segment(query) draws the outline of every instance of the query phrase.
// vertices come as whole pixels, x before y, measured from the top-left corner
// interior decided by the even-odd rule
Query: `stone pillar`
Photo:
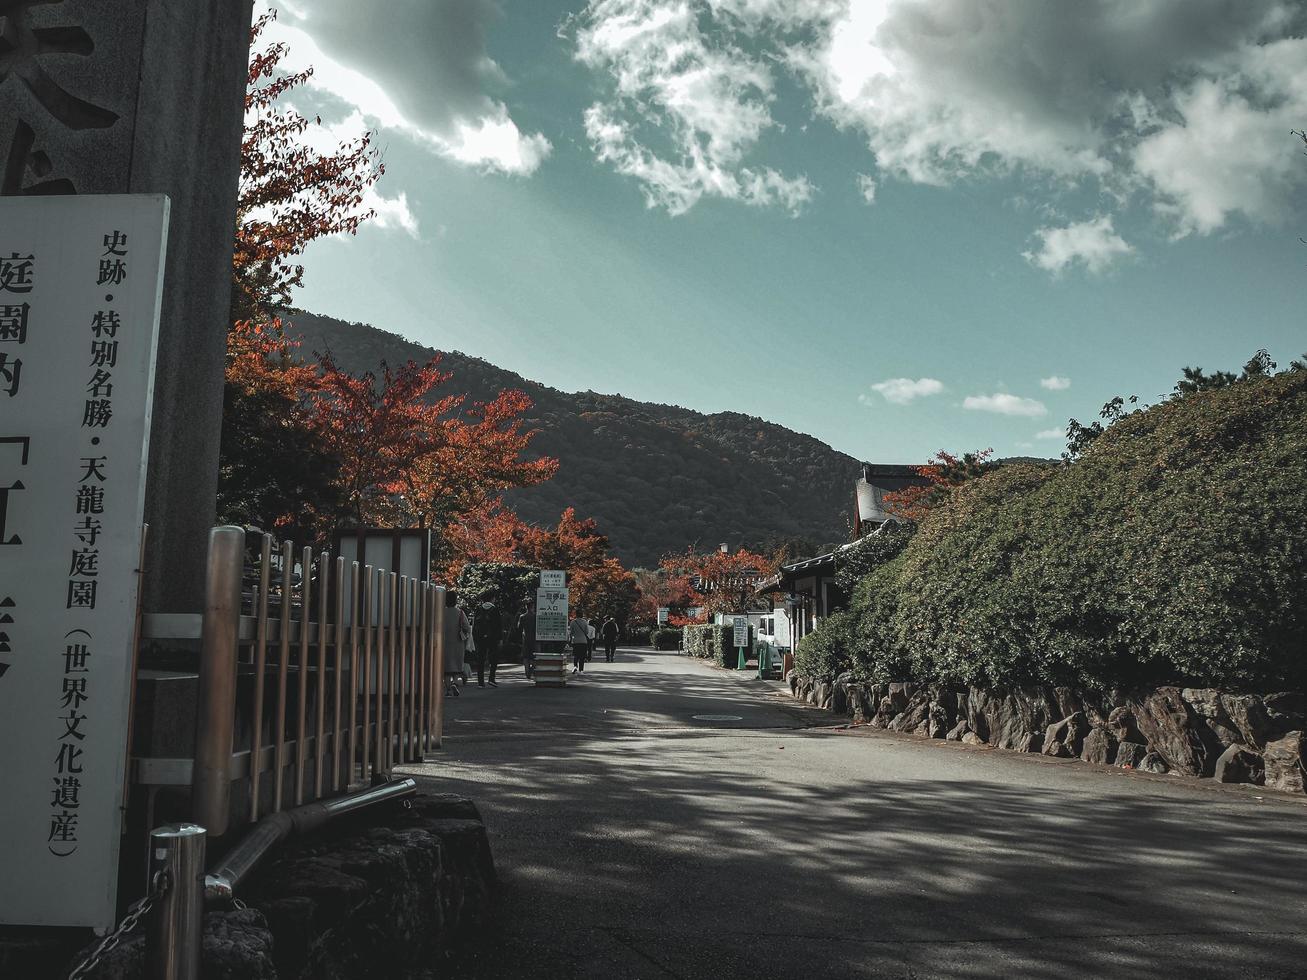
[[[172,201],[147,479],[146,520],[151,526],[145,585],[145,608],[153,613],[201,610],[205,542],[214,521],[225,351],[251,0],[0,0],[0,194],[165,193]]]

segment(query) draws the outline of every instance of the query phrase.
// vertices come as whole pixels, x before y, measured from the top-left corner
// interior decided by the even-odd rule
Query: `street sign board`
[[[746,616],[733,616],[733,645],[737,648],[743,648],[749,645],[749,633],[748,620]]]
[[[669,607],[659,607],[657,611],[657,621],[659,625],[667,623],[669,616]]]
[[[106,927],[113,924],[139,579],[144,488],[169,203],[162,195],[77,196],[0,198],[0,566],[6,573],[0,586],[0,771],[5,775],[0,816],[0,923]]]
[[[553,590],[566,588],[566,575],[565,571],[559,570],[542,570],[540,573],[540,588]]]
[[[568,628],[568,590],[564,588],[543,588],[537,589],[536,614],[536,640],[544,642],[557,642],[566,641]]]

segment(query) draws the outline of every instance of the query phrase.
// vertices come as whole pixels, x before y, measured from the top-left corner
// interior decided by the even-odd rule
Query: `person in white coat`
[[[578,673],[584,670],[590,638],[587,621],[580,617],[574,617],[569,624],[568,639],[572,646],[573,662],[572,673]]]

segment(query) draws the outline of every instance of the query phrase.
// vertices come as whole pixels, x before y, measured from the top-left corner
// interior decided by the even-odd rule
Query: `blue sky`
[[[938,449],[994,448],[999,455],[1057,455],[1067,417],[1090,418],[1112,394],[1162,395],[1186,364],[1236,369],[1260,346],[1283,362],[1307,350],[1301,301],[1307,288],[1307,159],[1289,131],[1307,124],[1307,33],[1300,5],[1266,0],[1106,0],[1068,5],[996,0],[529,0],[393,0],[385,17],[361,23],[347,0],[283,3],[274,35],[291,45],[291,65],[314,63],[315,80],[298,104],[322,117],[324,141],[374,128],[388,168],[372,197],[381,217],[356,237],[312,245],[299,306],[481,357],[548,385],[762,416],[873,462],[918,462]]]

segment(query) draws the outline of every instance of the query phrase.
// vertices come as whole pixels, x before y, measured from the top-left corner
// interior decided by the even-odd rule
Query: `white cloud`
[[[908,404],[918,398],[938,394],[944,391],[944,385],[937,379],[925,377],[917,379],[901,377],[889,379],[873,384],[871,388],[889,402],[902,405]],[[865,393],[859,396],[859,401],[870,406],[875,400]]]
[[[863,191],[892,178],[942,186],[962,179],[1018,173],[1052,194],[1083,186],[1120,201],[1140,200],[1177,235],[1210,232],[1238,216],[1259,222],[1279,219],[1301,167],[1286,134],[1307,118],[1307,14],[1299,0],[1172,0],[1031,3],[1020,0],[591,0],[571,25],[578,59],[604,78],[612,92],[587,115],[591,140],[600,158],[641,181],[651,202],[679,213],[706,195],[748,200],[739,171],[744,166],[789,191],[750,199],[792,208],[813,194],[806,178],[780,173],[754,158],[779,126],[772,110],[780,72],[789,72],[813,93],[817,114],[864,138],[876,167],[857,178]],[[1092,268],[1124,253],[1118,235],[1112,252],[1077,252]],[[806,120],[787,137],[801,140]]]
[[[810,200],[815,189],[805,175],[787,176],[770,167],[749,165],[744,161],[766,131],[777,127],[770,110],[774,95],[770,64],[722,36],[708,37],[700,27],[700,3],[647,0],[594,0],[576,21],[576,59],[609,79],[611,94],[585,111],[585,129],[597,158],[642,183],[648,204],[681,215],[706,195],[758,205],[778,205],[795,214]],[[713,0],[708,4],[724,21],[755,26],[780,16],[781,4],[764,0]]]
[[[1053,375],[1040,380],[1040,386],[1046,390],[1057,391],[1065,390],[1071,388],[1071,379],[1065,376]]]
[[[877,188],[877,184],[874,178],[870,175],[859,173],[857,176],[857,182],[859,190],[864,200],[868,204],[874,204]]]
[[[1065,430],[1058,428],[1048,428],[1040,431],[1036,433],[1035,438],[1039,440],[1060,440],[1065,438]]]
[[[1036,230],[1034,234],[1040,241],[1040,246],[1035,250],[1021,253],[1031,264],[1050,272],[1059,273],[1074,262],[1081,262],[1090,273],[1102,273],[1118,258],[1133,253],[1135,249],[1114,231],[1112,217],[1109,215],[1061,227],[1047,227]]]
[[[521,175],[533,173],[550,152],[550,143],[542,134],[524,134],[510,117],[506,104],[489,93],[509,87],[501,68],[485,52],[485,30],[500,12],[492,0],[389,0],[384,14],[364,14],[352,0],[316,0],[312,5],[282,5],[283,16],[267,28],[265,40],[286,42],[290,50],[282,66],[292,72],[311,65],[315,71],[307,84],[347,103],[372,125],[403,133],[443,157],[491,171]]]
[[[968,396],[964,400],[963,405],[964,409],[989,412],[1013,416],[1037,417],[1047,414],[1046,406],[1040,401],[1003,392],[987,395]]]

